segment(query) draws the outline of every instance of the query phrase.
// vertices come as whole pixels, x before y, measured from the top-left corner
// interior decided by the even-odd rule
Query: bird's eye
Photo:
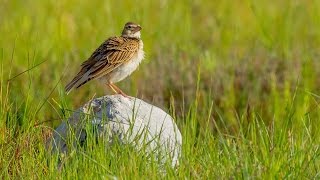
[[[126,27],[131,28],[133,27],[130,25]]]

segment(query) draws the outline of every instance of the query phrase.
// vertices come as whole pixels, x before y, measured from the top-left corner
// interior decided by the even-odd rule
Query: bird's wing
[[[94,78],[103,76],[104,75],[109,73],[116,68],[121,65],[132,59],[134,55],[138,52],[139,46],[139,40],[120,37],[112,37],[114,38],[110,38],[98,48],[98,52],[94,52],[88,61],[90,61],[90,59],[94,59],[94,64],[90,66],[90,77],[94,77]]]
[[[121,65],[132,59],[137,52],[139,48],[139,40],[135,39],[120,37],[111,37],[101,44],[86,61],[81,64],[81,69],[75,77],[66,87],[66,91],[69,92],[73,87],[77,88],[89,81],[93,79],[101,77],[109,73]]]

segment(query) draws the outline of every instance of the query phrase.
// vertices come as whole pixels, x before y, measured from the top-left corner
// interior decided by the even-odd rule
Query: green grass
[[[0,13],[0,175],[3,179],[77,178],[81,179],[90,178],[106,179],[111,177],[126,178],[188,178],[206,179],[219,178],[229,179],[260,178],[264,179],[295,178],[320,178],[320,131],[318,127],[320,122],[320,56],[319,52],[320,36],[320,3],[316,1],[295,1],[283,0],[275,2],[250,0],[238,2],[229,0],[223,1],[149,1],[143,0],[123,1],[39,1],[15,1],[1,0]],[[156,161],[149,162],[129,145],[108,147],[90,144],[96,148],[79,149],[68,155],[61,171],[57,171],[58,158],[49,156],[45,153],[44,143],[56,126],[71,113],[62,109],[76,109],[94,96],[98,97],[111,92],[96,82],[91,82],[67,96],[62,89],[78,70],[80,65],[102,41],[109,37],[120,33],[123,25],[127,21],[139,22],[143,28],[142,37],[145,44],[146,57],[139,69],[129,78],[118,84],[124,91],[156,105],[171,113],[175,118],[183,137],[183,149],[179,167],[175,170],[166,165],[166,175],[160,172]],[[42,62],[43,63],[17,77],[12,77]]]

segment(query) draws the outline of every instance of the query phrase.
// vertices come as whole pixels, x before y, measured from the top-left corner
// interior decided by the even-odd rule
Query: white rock
[[[159,108],[149,104],[139,99],[131,97],[124,97],[120,95],[113,95],[111,96],[106,96],[94,99],[86,104],[78,110],[70,117],[68,121],[62,123],[54,132],[52,137],[47,143],[47,148],[50,148],[54,152],[58,151],[64,153],[68,152],[66,141],[72,133],[80,142],[84,142],[86,139],[86,135],[83,131],[85,124],[82,120],[88,121],[98,129],[99,133],[96,133],[101,137],[108,138],[108,146],[115,137],[120,139],[124,143],[134,143],[137,149],[141,148],[144,144],[148,144],[147,152],[159,152],[167,154],[161,161],[172,160],[172,166],[176,166],[181,152],[182,139],[181,134],[172,117]],[[74,146],[78,142],[73,142]],[[137,141],[136,137],[140,137]],[[170,159],[166,159],[170,156]]]

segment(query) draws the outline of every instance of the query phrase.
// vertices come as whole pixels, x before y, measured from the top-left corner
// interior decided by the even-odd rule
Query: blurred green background
[[[305,0],[297,1],[285,0],[273,1],[263,0],[225,1],[207,0],[184,1],[155,0],[127,0],[123,1],[77,0],[60,1],[50,0],[0,0],[0,88],[1,142],[7,143],[15,149],[1,152],[17,152],[21,147],[31,147],[25,154],[32,156],[38,144],[50,134],[46,128],[41,134],[35,128],[39,123],[54,127],[70,114],[69,110],[75,110],[93,97],[99,97],[112,92],[94,80],[66,96],[64,87],[78,71],[80,66],[103,41],[111,36],[120,35],[123,25],[130,20],[142,26],[142,36],[146,56],[139,69],[128,78],[118,84],[127,94],[141,98],[168,111],[175,117],[184,138],[185,159],[180,169],[183,175],[185,169],[190,170],[191,177],[207,177],[208,173],[207,169],[215,167],[221,162],[216,175],[241,172],[254,173],[265,173],[266,177],[284,171],[281,177],[286,177],[286,172],[303,173],[305,167],[310,174],[319,172],[319,165],[315,157],[319,157],[319,142],[320,96],[320,1]],[[223,147],[219,153],[229,147],[223,162],[217,154],[222,141]],[[288,162],[288,157],[292,157],[288,148],[300,156]],[[317,155],[311,157],[307,156],[314,148]],[[265,123],[263,133],[257,121]],[[20,169],[13,165],[13,172],[20,174]],[[230,151],[235,153],[234,159],[228,159]],[[262,163],[261,170],[251,162]],[[34,132],[35,137],[31,137],[24,132]],[[296,164],[299,172],[289,165]],[[29,69],[30,70],[12,79],[11,78]],[[219,142],[215,138],[217,134],[221,135]],[[280,151],[272,151],[278,145]],[[256,139],[255,133],[263,135]],[[258,154],[253,157],[251,150]],[[243,157],[238,165],[238,157]],[[213,156],[218,158],[209,162]],[[18,136],[17,144],[13,139]],[[242,161],[250,166],[241,165]],[[224,132],[229,136],[221,136]],[[8,157],[5,162],[11,162]],[[265,138],[271,141],[264,142]]]
[[[145,44],[146,57],[138,70],[130,77],[119,84],[128,94],[142,98],[164,108],[169,108],[170,98],[174,98],[176,113],[182,116],[197,96],[204,112],[208,103],[214,102],[213,117],[217,117],[218,111],[231,124],[238,117],[250,110],[258,111],[267,122],[276,117],[281,120],[285,108],[291,101],[296,88],[298,94],[296,114],[302,117],[306,113],[319,118],[318,98],[310,93],[319,94],[320,80],[319,46],[320,40],[320,16],[319,1],[279,1],[270,3],[269,1],[170,1],[78,1],[8,1],[2,0],[0,8],[0,41],[2,65],[2,85],[6,84],[7,79],[45,60],[44,63],[11,81],[10,86],[10,100],[19,106],[28,95],[30,101],[44,106],[39,113],[39,119],[53,119],[57,117],[49,102],[53,99],[66,102],[68,108],[75,109],[94,96],[100,96],[113,93],[97,82],[92,82],[66,96],[62,89],[78,71],[81,63],[108,37],[118,35],[127,21],[137,22],[143,27],[142,38]],[[196,92],[198,79],[199,83],[198,95]]]

